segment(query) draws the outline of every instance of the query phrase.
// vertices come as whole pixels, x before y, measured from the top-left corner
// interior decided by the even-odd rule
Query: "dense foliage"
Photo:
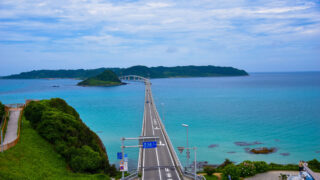
[[[256,168],[253,162],[249,161],[245,161],[241,163],[238,166],[240,170],[240,176],[243,177],[247,177],[252,176],[256,174]]]
[[[313,160],[306,162],[308,163],[308,167],[312,169],[313,171],[320,172],[320,163],[317,159],[313,159]]]
[[[71,171],[66,162],[64,157],[63,157],[56,152],[51,144],[39,135],[35,129],[31,127],[30,121],[27,121],[23,115],[22,119],[22,123],[23,127],[20,132],[20,138],[19,143],[9,150],[4,152],[0,153],[0,180],[111,180],[107,174],[103,173],[97,173],[93,174],[89,173],[75,173]]]
[[[78,84],[78,85],[89,86],[104,86],[117,85],[121,84],[121,82],[118,77],[113,71],[109,70],[105,70],[105,71],[98,75],[93,77],[91,77],[79,83]]]
[[[0,123],[1,123],[3,118],[5,114],[5,107],[0,101]]]
[[[233,164],[231,164],[227,165],[225,168],[224,166],[222,177],[223,180],[229,180],[228,176],[231,176],[231,179],[234,180],[238,180],[240,179],[240,175],[241,171],[240,171],[239,167]]]
[[[253,162],[257,173],[262,173],[268,171],[268,164],[266,162],[262,161],[255,161]]]
[[[126,68],[103,68],[87,70],[82,69],[74,70],[40,70],[20,73],[20,74],[3,77],[3,78],[18,79],[24,79],[47,78],[76,78],[85,79],[91,77],[96,76],[108,69],[114,71],[118,76],[127,75],[137,75],[145,77],[156,78],[181,77],[199,77],[222,76],[237,76],[248,75],[248,73],[243,70],[241,70],[231,67],[206,66],[188,66],[166,67],[161,67],[163,66],[156,67],[136,66]]]
[[[222,172],[223,179],[228,179],[228,175],[231,175],[232,179],[239,179],[239,177],[246,177],[253,176],[259,173],[262,173],[273,170],[281,170],[298,171],[298,165],[296,164],[279,164],[273,163],[267,164],[266,162],[262,161],[244,161],[241,163],[236,165],[231,161],[227,158],[223,163],[214,170],[212,171],[221,172]],[[316,159],[314,159],[310,161],[307,161],[308,165],[308,167],[314,171],[315,172],[320,172],[320,162]],[[205,172],[209,175],[211,173],[205,166],[204,171]]]
[[[83,172],[96,173],[103,172],[114,176],[116,172],[115,166],[110,166],[109,163],[105,148],[98,136],[87,127],[81,120],[78,113],[62,99],[54,98],[54,99],[30,102],[25,108],[24,112],[26,119],[30,121],[32,127],[45,139],[52,144],[55,150],[64,157],[67,163],[72,170],[76,172]]]
[[[204,171],[208,176],[212,176],[213,174],[214,172],[215,174],[215,170],[216,171],[214,167],[209,166],[205,166],[203,170],[204,170]]]

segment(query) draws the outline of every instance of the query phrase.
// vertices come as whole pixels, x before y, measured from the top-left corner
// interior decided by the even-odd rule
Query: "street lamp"
[[[189,125],[186,124],[182,124],[183,127],[186,127],[187,143],[186,146],[186,157],[187,155],[186,164],[185,170],[187,171],[188,163],[190,156],[189,148],[188,143],[188,129]]]

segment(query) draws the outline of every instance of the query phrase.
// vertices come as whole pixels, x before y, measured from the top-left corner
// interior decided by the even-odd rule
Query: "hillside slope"
[[[23,179],[28,180],[36,180],[40,179],[55,180],[57,179],[62,180],[85,180],[89,179],[94,180],[106,180],[110,179],[107,175],[103,174],[92,174],[74,173],[70,171],[66,163],[64,158],[54,150],[53,146],[39,135],[31,126],[30,122],[23,117],[22,120],[22,126],[20,139],[17,145],[6,151],[0,153],[0,179],[9,180]]]
[[[120,85],[122,84],[118,77],[115,73],[110,70],[105,70],[105,71],[98,75],[93,77],[91,77],[85,80],[78,83],[78,85],[83,86],[109,86]]]
[[[62,99],[56,98],[48,100],[34,101],[29,103],[24,110],[24,114],[27,120],[30,121],[32,127],[46,140],[52,145],[56,152],[60,154],[64,158],[68,165],[74,172],[97,173],[105,173],[113,176],[116,174],[116,170],[114,166],[110,166],[105,148],[99,137],[86,126],[82,121],[78,113]]]

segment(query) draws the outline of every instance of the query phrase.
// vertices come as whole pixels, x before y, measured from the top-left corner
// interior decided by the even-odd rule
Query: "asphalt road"
[[[152,97],[151,86],[149,83],[146,83],[145,107],[144,122],[144,129],[143,135],[150,137],[159,137],[159,143],[164,145],[158,145],[157,148],[143,149],[143,153],[142,168],[143,166],[142,175],[142,180],[180,180],[179,174],[174,165],[173,157],[171,155],[164,136],[163,131],[160,125],[160,119],[156,111]]]

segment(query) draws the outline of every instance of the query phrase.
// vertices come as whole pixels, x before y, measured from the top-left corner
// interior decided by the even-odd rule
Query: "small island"
[[[89,78],[85,80],[78,83],[77,85],[82,86],[113,86],[122,85],[126,83],[122,83],[118,77],[113,71],[109,70],[105,70],[100,74],[96,76],[92,77]]]

